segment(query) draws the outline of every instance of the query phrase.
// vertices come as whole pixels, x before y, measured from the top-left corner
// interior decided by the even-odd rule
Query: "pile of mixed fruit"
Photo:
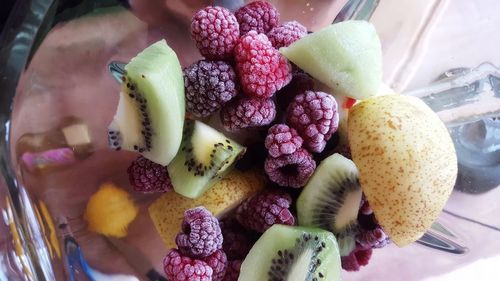
[[[148,47],[126,65],[117,112],[109,128],[108,137],[111,148],[135,151],[141,154],[128,169],[131,186],[138,192],[163,193],[149,208],[150,215],[165,244],[171,249],[163,260],[166,277],[171,280],[340,280],[341,270],[355,271],[369,262],[373,248],[382,248],[392,241],[401,247],[420,238],[440,213],[454,185],[457,169],[455,152],[446,128],[434,113],[418,99],[396,94],[382,84],[382,64],[381,45],[374,27],[366,21],[348,21],[331,25],[311,34],[297,21],[279,23],[279,12],[269,2],[255,1],[233,12],[225,8],[209,6],[199,11],[192,18],[191,35],[203,58],[182,70],[175,52],[162,40]],[[124,237],[129,224],[139,212],[127,192],[112,185],[105,185],[90,199],[85,216],[91,230],[105,235]],[[222,133],[210,126],[210,122],[219,123]]]

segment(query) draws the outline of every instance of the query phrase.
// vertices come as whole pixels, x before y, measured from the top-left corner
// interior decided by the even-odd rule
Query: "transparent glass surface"
[[[164,38],[176,52],[182,65],[186,66],[201,58],[189,35],[190,16],[201,7],[212,4],[236,8],[245,1],[139,1],[52,1],[35,0],[18,2],[1,40],[0,64],[0,156],[0,206],[3,220],[0,224],[0,280],[164,280],[157,273],[163,274],[162,260],[167,250],[148,215],[147,208],[158,196],[131,193],[140,208],[139,217],[130,225],[127,237],[122,239],[108,239],[88,231],[83,215],[88,199],[102,183],[110,182],[125,188],[130,187],[126,170],[137,155],[126,151],[115,152],[107,147],[107,127],[115,112],[119,97],[120,86],[109,72],[108,64],[113,61],[126,62],[151,43]],[[422,85],[422,89],[407,93],[421,98],[434,109],[448,125],[459,155],[460,172],[456,188],[437,224],[420,241],[402,249],[392,245],[374,252],[370,265],[355,273],[344,273],[344,280],[397,280],[420,280],[445,273],[480,259],[493,256],[500,251],[498,240],[500,225],[498,218],[500,191],[496,189],[500,184],[500,127],[499,122],[500,76],[495,66],[484,64],[473,70],[458,70],[441,77],[433,86]],[[280,12],[282,21],[296,19],[313,31],[332,22],[353,18],[368,18],[379,1],[296,1],[272,0]]]

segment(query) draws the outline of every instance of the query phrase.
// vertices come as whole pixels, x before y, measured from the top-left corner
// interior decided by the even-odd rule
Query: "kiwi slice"
[[[330,231],[336,235],[340,249],[340,253],[343,257],[347,255],[355,248],[355,236],[359,229],[357,217],[362,196],[362,191],[359,183],[357,166],[355,166],[354,162],[339,154],[333,154],[322,161],[301,193],[297,201],[298,225],[318,227]]]
[[[167,167],[175,191],[184,196],[190,198],[197,198],[213,185],[231,170],[235,161],[245,152],[246,148],[228,138],[218,131],[199,121],[192,121],[188,120],[185,125],[181,147],[177,155]]]
[[[335,281],[341,279],[341,264],[338,246],[334,235],[330,232],[318,228],[296,227],[281,225],[274,225],[266,231],[253,246],[241,266],[239,281],[252,281],[257,280],[262,281],[267,280],[272,281],[276,280],[325,281]]]
[[[146,48],[129,62],[125,67],[125,74],[122,78],[122,87],[116,113],[108,129],[108,142],[111,148],[118,150],[122,149],[132,151],[137,151],[150,160],[162,165],[168,165],[178,151],[182,137],[185,111],[185,102],[183,76],[181,67],[175,52],[166,44],[165,40],[161,40]]]

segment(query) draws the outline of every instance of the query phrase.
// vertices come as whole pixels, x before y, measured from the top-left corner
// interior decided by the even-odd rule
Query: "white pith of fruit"
[[[314,255],[313,249],[309,248],[306,248],[300,255],[289,273],[288,274],[286,280],[289,281],[300,281],[307,280],[307,276],[309,275],[309,266],[310,262]]]
[[[195,122],[191,139],[193,151],[192,152],[195,158],[199,161],[203,163],[210,163],[212,157],[209,155],[213,154],[214,147],[213,144],[221,143],[225,143],[225,137],[219,132],[205,124],[201,122]],[[199,145],[201,144],[208,144],[206,145]]]
[[[211,145],[207,146],[193,145],[193,153],[194,157],[204,163],[210,163],[212,157],[210,156],[215,148],[216,152],[215,154],[219,159],[224,160],[224,164],[222,165],[218,171],[218,173],[223,173],[230,165],[233,161],[239,154],[231,152],[228,148],[224,147],[229,143],[226,142],[227,138],[222,134],[218,131],[207,125],[201,122],[196,122],[192,137],[192,143],[206,143]],[[213,147],[213,145],[218,143],[223,143],[225,146],[223,147],[220,146],[216,148]],[[232,141],[229,145],[236,146]],[[227,164],[225,163],[230,162]]]
[[[122,91],[120,93],[120,97],[116,113],[109,128],[119,132],[122,137],[122,149],[129,150],[133,150],[134,145],[142,142],[142,136],[139,132],[141,131],[141,126],[139,112],[135,101]]]
[[[344,203],[340,209],[338,210],[335,222],[334,228],[340,230],[342,229],[352,221],[352,218],[357,216],[359,208],[360,200],[362,196],[362,191],[363,190],[360,189],[347,193],[345,198]]]

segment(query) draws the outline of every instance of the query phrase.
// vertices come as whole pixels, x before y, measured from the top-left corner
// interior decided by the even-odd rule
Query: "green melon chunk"
[[[328,86],[337,94],[359,99],[364,99],[377,94],[382,78],[382,58],[381,43],[374,27],[371,23],[364,21],[347,21],[335,24],[306,36],[287,47],[279,49],[281,53],[291,61],[312,76]]]

